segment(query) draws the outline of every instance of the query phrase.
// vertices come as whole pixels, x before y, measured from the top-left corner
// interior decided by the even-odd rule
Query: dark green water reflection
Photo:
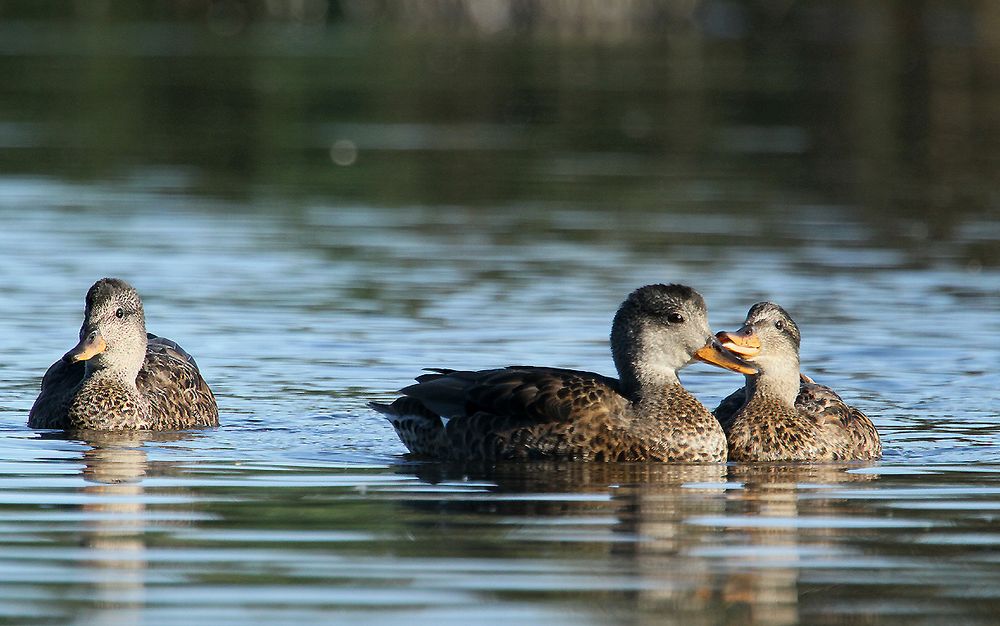
[[[541,10],[510,18],[505,29],[493,34],[478,31],[473,3],[455,3],[451,19],[434,20],[439,3],[415,4],[408,15],[387,5],[361,12],[351,3],[306,3],[315,11],[293,19],[275,9],[284,3],[159,3],[142,9],[111,2],[102,11],[66,4],[62,12],[32,10],[29,3],[8,3],[0,29],[0,55],[3,168],[10,173],[182,184],[193,191],[247,200],[263,192],[297,204],[308,199],[381,205],[534,206],[562,203],[624,212],[698,210],[705,201],[726,206],[733,214],[780,210],[800,202],[844,204],[867,219],[880,236],[901,245],[951,239],[969,219],[998,214],[994,175],[1000,168],[1000,138],[997,15],[991,4],[954,2],[841,4],[811,1],[769,7],[706,1],[671,10],[637,4],[601,18],[581,10],[577,37],[569,35]],[[971,242],[961,253],[969,262],[996,265],[995,247]]]

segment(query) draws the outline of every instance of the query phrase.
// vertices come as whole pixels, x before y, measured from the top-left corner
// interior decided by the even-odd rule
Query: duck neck
[[[112,363],[98,355],[86,362],[84,383],[90,380],[114,381],[119,383],[127,389],[136,389],[136,381],[141,365],[123,365],[119,363]]]
[[[620,349],[613,355],[622,386],[623,395],[632,401],[637,402],[645,398],[655,397],[670,388],[679,387],[680,383],[675,369],[658,364],[659,360],[656,355],[650,355],[640,346]]]
[[[779,401],[789,406],[793,406],[798,395],[800,387],[800,380],[797,361],[793,366],[761,368],[758,374],[746,377],[746,383],[749,401],[759,398],[766,398]]]

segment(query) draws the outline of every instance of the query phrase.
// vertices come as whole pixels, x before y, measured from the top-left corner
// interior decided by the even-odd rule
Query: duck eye
[[[667,319],[669,323],[675,324],[679,324],[684,322],[685,320],[684,316],[680,313],[672,312],[667,315]]]
[[[118,308],[115,313],[116,317],[120,319],[124,317],[125,313],[123,309],[124,308]]]
[[[779,320],[775,322],[775,328],[780,331],[783,331],[785,328],[783,321]]]

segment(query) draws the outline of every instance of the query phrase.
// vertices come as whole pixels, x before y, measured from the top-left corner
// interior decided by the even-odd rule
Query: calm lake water
[[[782,15],[758,14],[729,3],[706,3],[694,22],[665,19],[665,36],[634,31],[487,33],[334,11],[321,24],[265,20],[227,4],[200,20],[196,5],[165,16],[0,14],[0,354],[0,624],[146,624],[467,623],[594,624],[994,623],[1000,613],[1000,193],[1000,47],[977,26],[1000,21],[996,10],[944,2],[893,12],[802,3]],[[803,330],[802,369],[871,415],[882,434],[886,457],[873,465],[716,466],[528,464],[483,471],[407,461],[391,427],[365,403],[388,398],[426,366],[477,368],[527,362],[614,373],[606,343],[613,312],[629,290],[652,281],[689,283],[705,295],[714,329],[736,329],[752,302],[770,298],[788,308]],[[205,432],[72,438],[24,426],[45,367],[75,343],[87,287],[105,275],[126,278],[143,294],[149,330],[177,340],[194,354],[219,400],[223,427]],[[697,364],[681,378],[711,408],[743,379]]]

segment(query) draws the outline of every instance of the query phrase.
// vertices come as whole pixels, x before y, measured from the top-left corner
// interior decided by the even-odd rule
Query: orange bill
[[[698,350],[695,354],[695,358],[704,362],[726,369],[746,374],[755,374],[759,371],[754,367],[723,347],[714,336],[706,345]]]
[[[761,347],[760,340],[754,331],[749,326],[745,326],[736,332],[727,332],[723,331],[716,334],[716,337],[724,348],[743,357],[753,357],[760,353]]]
[[[89,334],[83,339],[72,349],[64,355],[63,359],[71,363],[88,360],[96,355],[105,351],[107,347],[106,342],[99,332],[95,331]]]

